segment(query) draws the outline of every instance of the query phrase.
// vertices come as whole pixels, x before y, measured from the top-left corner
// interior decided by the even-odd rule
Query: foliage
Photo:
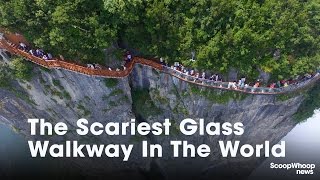
[[[313,115],[315,109],[320,108],[320,100],[319,102],[320,96],[320,85],[318,84],[316,84],[309,92],[305,94],[306,96],[306,98],[300,106],[297,112],[294,116],[296,120],[296,121],[301,122],[305,120]]]
[[[87,117],[91,115],[91,112],[89,110],[85,108],[86,107],[81,104],[78,104],[77,109],[78,109],[82,111],[82,115],[85,117]]]
[[[29,97],[28,93],[24,92],[24,91],[13,88],[9,88],[9,90],[13,93],[14,93],[15,96],[23,100],[31,105],[33,105],[37,106],[36,102],[32,99]]]
[[[12,71],[7,64],[1,63],[0,64],[0,88],[2,88],[6,89],[10,91],[17,97],[23,100],[31,105],[37,105],[34,100],[30,98],[26,92],[14,86],[11,83],[14,77],[12,76],[17,76],[17,72],[15,69]],[[23,76],[20,77],[24,77],[21,79],[27,80],[31,78],[32,77],[30,72],[26,73],[22,71],[24,73],[19,74],[18,76],[22,74]],[[27,88],[29,89],[32,87],[28,85],[27,84]],[[29,78],[24,78],[26,77],[28,77]],[[15,62],[14,60],[13,62]]]
[[[113,90],[109,95],[110,96],[115,96],[120,95],[125,93],[120,89],[115,89],[117,90]]]
[[[195,85],[191,85],[191,92],[194,94],[202,96],[211,101],[220,104],[226,104],[231,100],[235,100],[239,101],[243,100],[249,96],[248,94],[243,93],[234,91],[218,90],[211,89],[209,90],[206,88],[199,88],[199,87]]]
[[[111,97],[121,95],[123,95],[119,100],[120,102],[120,100],[127,101],[128,99],[128,97],[126,95],[125,96],[124,94],[123,90],[119,89],[116,89],[114,90],[107,95],[103,95],[102,97],[102,101],[103,99],[104,101],[110,98]]]
[[[59,89],[63,89],[63,85],[62,87],[61,83],[59,79],[53,79],[52,81],[53,85],[59,88]]]
[[[118,85],[118,79],[107,78],[105,79],[104,80],[105,86],[109,88],[112,88]]]
[[[32,69],[32,65],[28,62],[24,61],[23,59],[19,57],[16,57],[12,59],[12,69],[14,70],[14,74],[16,78],[29,81],[32,77],[33,76]]]
[[[281,1],[277,0],[212,0],[184,1],[168,0],[164,1],[150,0],[146,1],[140,0],[119,0],[115,1],[105,0],[59,0],[55,1],[47,0],[36,0],[32,3],[28,0],[0,1],[0,25],[5,27],[23,32],[29,40],[36,45],[56,54],[62,54],[67,58],[89,62],[102,62],[104,54],[102,50],[114,43],[127,44],[131,47],[136,49],[146,56],[161,56],[171,61],[181,61],[185,64],[189,64],[200,69],[210,69],[223,73],[234,67],[239,68],[241,74],[254,78],[257,74],[257,67],[265,71],[285,77],[291,77],[312,70],[320,64],[319,52],[320,42],[320,5],[317,0],[304,1],[300,0]],[[191,52],[195,52],[196,58],[195,63],[190,64]]]
[[[276,100],[279,101],[283,101],[281,102],[286,101],[297,96],[297,94],[289,93],[291,94],[280,94],[276,96]]]
[[[160,95],[160,91],[159,90],[155,88],[151,88],[150,91],[150,92],[152,95],[154,100],[159,103],[163,105],[165,105],[169,104],[169,99],[165,97]]]
[[[307,89],[300,89],[298,90],[293,92],[281,94],[276,95],[276,100],[279,101],[283,102],[288,100],[292,98],[299,97],[297,96],[303,95],[303,96],[307,94],[308,93]]]
[[[0,87],[6,87],[10,86],[10,82],[12,78],[12,76],[10,70],[7,66],[7,65],[1,63],[0,66]]]
[[[65,90],[63,90],[62,93],[63,97],[68,100],[71,100],[72,99],[70,93]]]
[[[144,89],[136,89],[132,91],[132,93],[133,107],[135,111],[135,113],[140,115],[141,116],[145,119],[151,116],[160,114],[162,112],[160,108],[156,107],[149,94],[148,90]]]

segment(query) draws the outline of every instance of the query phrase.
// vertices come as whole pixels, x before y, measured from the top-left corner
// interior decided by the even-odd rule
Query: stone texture
[[[51,122],[65,121],[72,128],[78,118],[85,117],[91,122],[97,121],[104,123],[112,121],[117,122],[128,121],[132,118],[144,118],[139,120],[150,122],[162,121],[166,118],[171,119],[176,129],[183,118],[205,119],[205,123],[212,122],[228,122],[232,123],[241,122],[245,125],[245,133],[241,136],[215,136],[201,135],[185,136],[178,133],[173,133],[169,136],[150,136],[141,138],[137,140],[129,136],[121,136],[115,137],[101,136],[84,139],[76,136],[71,131],[65,139],[77,139],[105,144],[112,143],[136,144],[129,162],[124,164],[117,160],[103,159],[84,159],[76,162],[80,167],[98,172],[105,170],[112,171],[126,169],[140,169],[153,172],[154,167],[161,170],[161,174],[169,179],[175,179],[186,175],[190,178],[209,178],[227,167],[232,170],[238,175],[245,177],[264,159],[256,158],[222,158],[218,146],[218,140],[239,140],[243,143],[260,144],[267,140],[275,144],[295,126],[292,116],[297,110],[303,99],[302,95],[285,101],[277,101],[276,96],[256,95],[243,95],[239,98],[237,94],[205,88],[194,87],[187,83],[169,75],[161,73],[148,67],[137,65],[129,77],[120,79],[115,87],[107,87],[102,79],[78,74],[63,70],[54,70],[46,71],[36,65],[34,69],[35,77],[29,82],[22,82],[18,81],[14,83],[14,89],[23,92],[24,98],[18,97],[16,93],[9,90],[0,89],[0,121],[13,127],[28,138],[35,139],[40,137],[29,137],[29,126],[26,118],[45,118]],[[185,140],[196,145],[204,143],[210,145],[213,154],[208,158],[172,158],[172,148],[168,145],[170,140]],[[154,106],[159,109],[158,113],[146,117],[135,112],[132,105],[136,103],[132,99],[133,90],[142,90],[147,91]],[[147,138],[150,142],[162,144],[164,154],[162,159],[141,158],[140,141]],[[51,140],[58,141],[64,140],[53,136]],[[150,108],[142,104],[139,108]]]
[[[176,134],[169,137],[163,136],[154,137],[154,141],[161,144],[166,148],[164,157],[158,161],[165,170],[171,179],[176,179],[181,178],[188,172],[189,177],[198,178],[209,178],[217,172],[226,167],[233,170],[238,177],[248,175],[259,163],[263,159],[255,158],[221,158],[220,149],[218,145],[218,140],[240,140],[242,144],[261,144],[269,140],[271,144],[275,144],[293,128],[296,124],[292,118],[292,116],[297,110],[303,99],[302,95],[285,101],[278,101],[275,95],[245,95],[242,100],[231,99],[225,102],[217,101],[213,98],[207,98],[206,93],[222,94],[220,96],[232,96],[232,93],[227,94],[219,90],[215,90],[206,88],[192,87],[189,84],[167,74],[163,74],[153,71],[149,68],[137,66],[132,75],[133,84],[139,84],[139,88],[143,88],[144,83],[148,85],[145,88],[149,89],[149,94],[155,105],[162,110],[162,113],[147,118],[146,121],[151,122],[169,117],[177,126],[185,118],[192,118],[194,119],[203,118],[205,123],[214,122],[219,122],[221,123],[228,122],[232,123],[241,122],[245,125],[245,133],[241,136],[212,136],[206,135],[202,136],[198,135],[188,136]],[[169,140],[179,140],[186,140],[191,143],[197,145],[204,143],[209,144],[214,155],[209,158],[197,158],[193,159],[187,158],[172,158],[172,149],[169,145]],[[228,170],[225,174],[232,176]],[[194,91],[200,91],[195,94]]]

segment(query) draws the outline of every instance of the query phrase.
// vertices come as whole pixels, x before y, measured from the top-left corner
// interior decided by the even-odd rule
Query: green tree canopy
[[[192,0],[179,1],[175,0],[78,0],[31,0],[6,0],[0,2],[0,25],[23,33],[34,44],[56,54],[62,54],[67,58],[85,62],[98,62],[102,63],[104,58],[103,49],[115,43],[127,44],[132,48],[136,49],[145,56],[161,56],[171,61],[180,61],[201,69],[208,69],[221,72],[226,72],[233,67],[238,68],[242,74],[254,76],[259,68],[267,72],[286,77],[294,76],[305,72],[314,70],[320,63],[319,57],[320,37],[320,3],[316,0],[289,0],[285,1],[275,0],[200,0],[196,1]],[[196,55],[196,63],[190,63],[191,54],[193,50]]]

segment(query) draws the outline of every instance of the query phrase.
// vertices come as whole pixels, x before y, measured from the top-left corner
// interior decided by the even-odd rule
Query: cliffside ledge
[[[77,139],[83,142],[124,143],[131,143],[140,144],[143,139],[162,144],[164,148],[164,159],[139,158],[141,153],[139,148],[134,150],[131,160],[124,164],[121,160],[107,159],[75,159],[75,164],[93,174],[101,169],[111,172],[126,170],[133,170],[144,176],[140,171],[147,173],[154,171],[154,167],[161,170],[158,174],[169,179],[179,178],[179,173],[184,175],[187,171],[190,178],[205,179],[212,177],[216,173],[230,168],[240,176],[245,177],[264,160],[257,158],[221,158],[218,149],[218,140],[239,140],[244,144],[261,144],[265,141],[269,141],[274,144],[287,134],[298,122],[293,119],[295,115],[308,98],[308,89],[291,95],[250,95],[236,92],[210,89],[193,85],[172,76],[165,74],[146,66],[136,65],[133,71],[128,77],[120,79],[107,79],[87,76],[63,70],[47,70],[31,64],[33,75],[30,80],[15,80],[0,88],[0,121],[12,127],[18,132],[24,135],[29,139],[36,139],[40,137],[30,137],[28,118],[43,118],[54,123],[62,121],[73,127],[79,118],[87,118],[90,122],[97,121],[102,123],[109,122],[123,122],[135,118],[139,121],[153,122],[162,121],[167,118],[174,122],[175,128],[184,118],[192,118],[198,120],[202,117],[206,122],[242,122],[245,127],[245,133],[241,136],[202,136],[198,135],[186,136],[173,131],[171,136],[158,136],[136,137],[126,136],[112,137],[104,136],[84,138],[76,136],[75,133],[68,133],[64,139]],[[196,145],[203,143],[210,144],[214,155],[204,159],[174,158],[170,156],[168,150],[171,139],[185,140]],[[52,141],[62,141],[61,137],[53,136],[48,138]],[[0,63],[11,63],[8,58]],[[236,174],[227,174],[231,177]]]

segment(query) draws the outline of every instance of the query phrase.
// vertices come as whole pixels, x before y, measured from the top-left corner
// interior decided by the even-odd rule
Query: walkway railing
[[[290,92],[298,90],[306,87],[313,84],[320,79],[319,73],[307,80],[298,82],[291,84],[286,87],[276,88],[261,87],[257,87],[257,88],[249,86],[241,88],[232,88],[229,82],[214,81],[206,79],[198,78],[185,74],[181,72],[162,65],[158,62],[153,61],[149,60],[139,57],[134,57],[132,61],[131,61],[125,65],[125,70],[118,71],[114,70],[110,70],[105,68],[99,69],[92,69],[80,64],[75,63],[57,59],[47,60],[34,56],[18,48],[16,44],[10,42],[3,37],[0,37],[0,47],[15,55],[21,56],[34,63],[46,68],[52,69],[53,68],[59,69],[63,69],[78,73],[87,75],[108,78],[121,78],[125,77],[129,75],[133,69],[135,64],[139,64],[148,66],[161,71],[165,73],[169,74],[183,81],[200,86],[219,89],[228,90],[251,94],[260,94],[264,95],[281,94]]]
[[[1,39],[0,43],[0,47],[5,49],[9,52],[13,54],[21,56],[34,63],[46,68],[52,69],[53,68],[59,69],[63,69],[83,74],[87,75],[94,76],[109,78],[122,78],[128,76],[131,72],[134,66],[135,63],[140,64],[152,67],[159,70],[163,70],[163,66],[159,63],[142,58],[138,57],[132,58],[134,59],[125,65],[126,69],[118,71],[114,70],[110,70],[105,68],[99,69],[92,69],[80,64],[73,62],[64,61],[57,59],[48,60],[44,60],[41,58],[34,56],[27,52],[20,49],[19,49],[17,45],[9,42],[4,39]]]
[[[309,85],[311,85],[320,79],[320,77],[319,73],[307,80],[298,82],[291,84],[286,87],[277,88],[261,87],[252,87],[252,86],[232,88],[231,84],[230,83],[232,82],[226,82],[210,80],[209,79],[197,78],[193,76],[187,75],[177,70],[168,67],[164,67],[163,73],[164,72],[171,75],[176,77],[184,81],[201,86],[212,88],[228,90],[236,91],[251,94],[262,94],[266,95],[271,94],[269,95],[276,94],[281,94],[290,92],[307,87]]]

